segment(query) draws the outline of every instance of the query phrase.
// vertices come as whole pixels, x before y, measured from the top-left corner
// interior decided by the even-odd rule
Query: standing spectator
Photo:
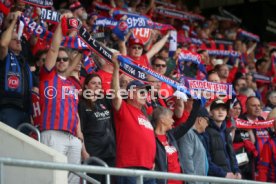
[[[275,163],[276,157],[276,133],[274,132],[273,134],[264,145],[260,156],[260,160],[258,164],[258,168],[259,172],[257,179],[257,180],[265,182],[269,182],[276,183],[276,161]],[[274,130],[276,130],[276,122],[274,119]],[[274,114],[274,118],[275,120],[275,116]]]
[[[233,67],[231,70],[231,72],[226,64],[216,65],[215,69],[216,69],[220,78],[222,83],[232,83],[238,70],[239,59],[237,59],[236,58],[235,63]]]
[[[211,117],[209,126],[204,134],[204,139],[206,142],[206,147],[208,159],[209,166],[209,170],[208,175],[213,176],[223,177],[233,179],[241,179],[241,175],[238,166],[237,161],[235,157],[235,153],[232,146],[232,139],[230,135],[226,130],[226,123],[225,119],[227,114],[227,110],[229,109],[228,105],[221,100],[214,100],[210,107],[210,111]]]
[[[241,116],[241,120],[242,119],[250,121],[256,121],[263,120],[265,119],[261,116],[262,112],[261,104],[260,100],[256,97],[253,96],[248,98],[246,102],[246,106],[247,112]],[[263,129],[252,129],[247,132],[252,132],[254,133],[250,133],[250,141],[254,143],[257,150],[260,155],[263,145],[267,140],[269,138],[270,130],[265,128],[261,128]]]
[[[220,78],[217,72],[213,70],[212,70],[208,72],[207,81],[212,82],[220,83],[220,81],[221,83]]]
[[[94,156],[99,158],[106,162],[110,167],[115,167],[115,137],[113,125],[112,110],[111,102],[106,99],[101,93],[102,91],[101,78],[96,74],[89,74],[86,78],[84,82],[83,98],[80,101],[78,110],[79,112],[82,130],[84,137],[84,141],[85,147],[87,151],[85,155],[85,160],[90,156]],[[93,179],[94,178],[102,183],[105,183],[105,175],[98,176],[93,175]],[[88,91],[90,95],[88,97]]]
[[[165,75],[167,68],[167,64],[166,59],[165,61],[162,57],[158,56],[152,60],[151,65],[153,70],[163,75]],[[174,92],[174,89],[170,86],[164,82],[161,83],[161,88],[162,90],[166,90],[167,91],[169,96],[172,96]],[[163,96],[167,95],[163,92],[163,93],[160,94]]]
[[[170,33],[170,30],[165,36],[153,45],[149,51],[146,52],[148,53],[143,54],[144,46],[144,44],[142,40],[138,38],[134,38],[132,37],[128,39],[129,50],[126,49],[125,41],[120,41],[119,46],[120,44],[120,52],[123,54],[121,55],[126,55],[126,54],[128,50],[128,55],[132,60],[133,58],[134,63],[139,64],[143,66],[150,67],[150,61],[152,57],[160,51],[160,50],[165,44],[169,37]]]
[[[122,98],[119,89],[119,64],[116,58],[115,60],[116,55],[114,54],[113,58],[114,66],[114,70],[112,82],[112,89],[114,90],[115,96],[112,100],[112,104],[114,109],[114,119],[116,134],[116,167],[123,168],[129,168],[138,169],[149,170],[153,169],[156,150],[156,145],[154,133],[153,128],[150,122],[146,116],[141,110],[146,103],[147,93],[148,86],[139,81],[135,80],[130,82],[127,87],[128,92],[129,96],[125,102]],[[136,177],[125,177],[121,176],[117,178],[117,183],[122,184],[127,183],[129,184],[136,183]],[[156,180],[152,179],[144,179],[144,183],[149,184],[154,184]]]
[[[200,107],[200,101],[198,101],[193,104],[193,109],[187,122],[183,123],[179,126],[175,128],[172,128],[174,122],[173,118],[173,112],[166,108],[161,106],[156,108],[153,112],[153,117],[152,121],[155,127],[156,147],[157,148],[155,160],[155,170],[159,171],[177,173],[183,173],[185,167],[182,156],[179,151],[178,147],[177,142],[182,136],[186,134],[188,130],[192,127],[195,122],[197,109]],[[183,183],[182,181],[168,180],[169,181],[163,180],[158,180],[157,182],[158,184],[167,183],[175,183],[173,184],[179,183],[179,184]]]
[[[179,139],[178,144],[180,149],[180,153],[183,158],[184,172],[186,174],[196,175],[207,176],[208,172],[208,167],[209,167],[208,163],[207,154],[204,145],[204,139],[202,135],[205,131],[205,130],[208,126],[209,120],[209,115],[208,111],[204,108],[200,108],[197,113],[197,117],[195,121],[195,123],[192,129],[187,132],[184,136]],[[187,182],[185,183],[192,184],[204,184],[204,182]]]
[[[10,14],[11,21],[9,25],[6,30],[2,33],[1,37],[0,46],[0,107],[0,121],[16,129],[21,123],[26,122],[30,122],[31,110],[31,92],[33,81],[33,77],[29,67],[28,63],[25,59],[25,56],[22,55],[22,48],[20,38],[18,38],[18,34],[14,31],[16,23],[21,12],[17,11]]]
[[[77,108],[78,106],[78,94],[76,88],[72,82],[67,78],[75,68],[78,62],[74,62],[69,66],[69,56],[67,52],[64,48],[60,48],[62,37],[62,32],[61,23],[59,23],[53,36],[51,47],[47,54],[45,63],[40,72],[40,89],[39,87],[41,104],[41,142],[67,156],[69,163],[76,164],[80,164],[81,154],[81,136],[80,126]],[[71,173],[70,172],[68,181],[71,184],[79,182],[79,177]],[[67,14],[62,16],[68,16]],[[75,60],[79,62],[79,59]]]

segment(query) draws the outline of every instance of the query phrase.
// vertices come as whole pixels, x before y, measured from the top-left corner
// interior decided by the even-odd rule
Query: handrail
[[[132,176],[141,178],[146,177],[146,178],[169,179],[188,181],[208,182],[215,183],[225,183],[232,184],[236,183],[243,184],[262,184],[266,182],[264,182],[245,180],[230,179],[224,178],[213,177],[182,174],[168,173],[166,172],[148,171],[129,169],[110,168],[106,168],[99,166],[89,166],[73,164],[58,163],[38,161],[34,160],[26,160],[11,158],[4,157],[0,157],[0,182],[3,181],[4,173],[3,169],[3,165],[6,165],[22,167],[38,168],[45,169],[66,170],[78,172],[83,172],[99,174],[106,174],[122,176]]]
[[[24,123],[20,124],[17,128],[18,131],[20,131],[24,128],[27,128],[31,130],[37,134],[37,138],[40,143],[41,141],[41,136],[40,131],[36,127],[29,123]]]
[[[100,182],[96,180],[91,177],[90,177],[85,174],[79,172],[69,171],[75,174],[76,175],[77,175],[83,179],[83,181],[86,181],[84,182],[88,181],[93,184],[100,184]]]
[[[107,168],[109,167],[106,162],[105,162],[99,158],[97,157],[90,157],[84,161],[83,164],[85,165],[89,165],[89,163],[95,162]],[[108,173],[106,176],[106,184],[110,184],[110,176]],[[83,184],[86,184],[86,181],[83,180]],[[84,174],[86,174],[85,172]]]

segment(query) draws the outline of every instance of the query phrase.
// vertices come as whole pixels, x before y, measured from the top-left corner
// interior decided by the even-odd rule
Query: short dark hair
[[[155,62],[157,59],[162,60],[166,63],[168,63],[166,61],[163,57],[158,55],[159,56],[156,56],[152,59],[151,64],[151,65],[155,65]]]
[[[276,52],[276,48],[272,48],[269,53],[269,57],[270,56],[274,53],[272,52]]]
[[[262,63],[267,62],[267,60],[263,58],[260,58],[260,60],[259,58],[255,64],[256,71],[257,69],[258,71],[258,65],[259,67]]]

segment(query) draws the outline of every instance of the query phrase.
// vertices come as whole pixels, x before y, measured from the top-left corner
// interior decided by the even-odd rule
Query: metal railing
[[[88,165],[92,163],[96,163],[105,167],[108,168],[107,162],[106,164],[103,160],[102,160],[96,157],[90,157],[83,162],[84,165]],[[106,184],[110,184],[110,175],[108,174],[106,174]],[[83,178],[83,183],[81,184],[87,184],[86,180],[84,179]],[[99,183],[101,182],[96,181]],[[86,172],[83,173],[86,174]],[[95,182],[94,182],[95,184],[97,183]]]
[[[214,177],[205,176],[201,176],[182,174],[178,174],[163,172],[152,171],[148,171],[129,169],[125,169],[113,168],[109,167],[107,168],[100,166],[91,166],[71,164],[59,163],[47,162],[31,160],[13,159],[15,158],[0,157],[0,184],[4,184],[4,165],[35,168],[45,169],[64,170],[76,172],[82,172],[98,174],[103,174],[108,175],[106,174],[121,176],[132,176],[137,178],[137,184],[143,184],[143,178],[169,179],[179,180],[186,181],[192,181],[218,183],[237,184],[262,184],[265,182],[261,182],[245,180],[230,179]]]
[[[24,128],[32,130],[33,133],[34,131],[37,135],[37,141],[41,142],[41,136],[40,131],[36,127],[29,123],[24,123],[20,124],[17,128],[18,132],[19,130],[21,133]]]

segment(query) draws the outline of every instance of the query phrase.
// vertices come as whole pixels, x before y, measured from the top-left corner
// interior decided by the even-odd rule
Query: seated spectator
[[[192,127],[195,122],[197,109],[200,107],[200,101],[196,101],[193,106],[193,109],[186,123],[183,123],[179,126],[175,128],[172,128],[174,122],[173,118],[173,112],[166,108],[162,107],[158,107],[153,111],[153,115],[152,122],[155,128],[156,145],[157,149],[155,160],[155,170],[164,172],[183,173],[185,166],[183,160],[182,155],[179,154],[179,149],[177,144],[177,140],[187,133],[188,130]],[[168,183],[173,183],[184,183],[181,181],[168,180]],[[158,180],[157,183],[167,183],[163,180]]]
[[[184,172],[186,174],[196,175],[207,176],[208,172],[208,163],[207,154],[204,146],[204,142],[202,134],[208,126],[209,122],[209,115],[208,111],[204,108],[200,108],[197,113],[197,118],[196,118],[194,126],[183,136],[178,140],[178,145],[180,150],[180,154],[183,158]],[[184,183],[191,184],[205,184],[205,182],[186,182]]]
[[[225,120],[229,106],[221,100],[214,100],[210,107],[210,111],[211,117],[209,126],[204,134],[204,139],[206,143],[206,149],[208,158],[209,168],[208,175],[212,176],[223,177],[233,179],[241,179],[240,171],[238,167],[237,161],[235,157],[235,153],[232,146],[232,139],[230,135],[226,130],[226,122]]]

